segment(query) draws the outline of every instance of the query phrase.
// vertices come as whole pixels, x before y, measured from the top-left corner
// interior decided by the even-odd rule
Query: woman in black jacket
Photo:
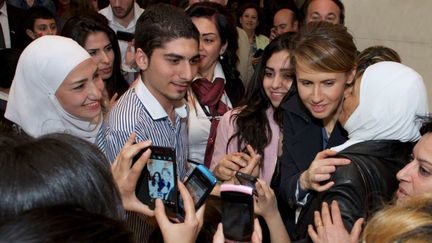
[[[337,152],[337,157],[347,158],[352,162],[348,165],[336,167],[333,174],[322,172],[326,170],[322,165],[319,159],[313,161],[307,172],[314,183],[330,183],[330,188],[324,191],[311,193],[309,202],[301,211],[297,227],[297,232],[301,238],[307,237],[307,226],[313,223],[314,211],[319,210],[323,201],[330,203],[334,200],[338,201],[341,211],[342,218],[346,228],[350,231],[355,221],[361,217],[366,218],[385,201],[391,198],[398,185],[396,174],[408,161],[412,146],[420,137],[419,129],[421,124],[416,118],[427,114],[428,110],[426,90],[421,76],[411,68],[395,62],[381,62],[368,67],[363,75],[356,79],[355,84],[346,90],[341,114],[339,120],[349,134],[349,140],[340,146],[331,149]],[[324,174],[328,174],[329,179],[317,179]],[[318,159],[325,151],[317,155]]]
[[[357,50],[352,37],[343,26],[337,26],[324,22],[318,22],[305,26],[299,33],[295,45],[292,57],[292,62],[295,69],[296,80],[295,84],[297,91],[281,106],[284,110],[283,125],[283,154],[280,160],[280,181],[276,181],[273,186],[277,193],[282,213],[288,230],[293,234],[294,224],[294,212],[297,206],[303,204],[303,197],[310,188],[302,188],[299,182],[302,174],[314,159],[316,154],[324,149],[342,144],[347,138],[346,133],[337,120],[339,114],[345,88],[353,80]],[[330,162],[340,163],[340,161],[334,160]]]

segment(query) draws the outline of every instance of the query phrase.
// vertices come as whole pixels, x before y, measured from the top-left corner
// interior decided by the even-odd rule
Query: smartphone
[[[215,186],[217,182],[217,180],[214,176],[205,166],[201,164],[197,164],[185,182],[185,185],[193,199],[196,211],[202,206],[202,205]],[[179,212],[180,218],[184,218],[184,211],[183,202],[181,197],[179,197]]]
[[[235,175],[236,177],[242,186],[243,185],[248,186],[254,189],[255,191],[255,185],[257,181],[257,178],[248,174],[243,173],[239,171],[237,171]]]
[[[254,214],[252,188],[244,185],[222,184],[220,190],[222,205],[222,222],[225,239],[241,242],[250,242],[254,228],[253,227],[253,216]]]
[[[132,33],[127,32],[123,31],[117,31],[116,33],[118,41],[119,40],[121,40],[129,42],[133,40],[134,38],[134,34]]]
[[[149,160],[145,167],[144,167],[140,177],[137,182],[136,191],[137,198],[152,209],[155,207],[155,201],[158,197],[162,200],[169,215],[175,215],[178,211],[178,200],[177,177],[176,158],[175,149],[170,147],[150,146],[152,152]],[[146,150],[145,148],[134,157],[134,163]]]
[[[262,49],[258,49],[254,54],[253,57],[256,58],[261,57],[263,53],[263,50]]]

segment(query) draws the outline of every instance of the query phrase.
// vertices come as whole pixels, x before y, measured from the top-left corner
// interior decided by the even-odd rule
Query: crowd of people
[[[223,207],[219,190],[221,184],[242,184],[237,175],[241,173],[256,179],[253,192],[254,226],[250,242],[411,242],[425,242],[432,237],[432,179],[432,118],[428,116],[428,96],[423,79],[415,70],[405,65],[396,51],[386,46],[372,46],[361,51],[356,47],[353,36],[344,25],[345,9],[341,0],[271,1],[188,0],[146,4],[133,0],[86,1],[82,0],[0,0],[0,62],[4,64],[0,74],[0,241],[9,242],[226,242],[221,218]],[[154,203],[143,202],[136,192],[146,166],[152,159],[152,146],[170,147],[175,150],[175,166],[150,173],[149,186]],[[202,207],[195,208],[193,194],[184,184],[197,164],[204,164],[219,181]],[[173,193],[180,196],[184,213],[181,217],[167,213],[164,202]]]

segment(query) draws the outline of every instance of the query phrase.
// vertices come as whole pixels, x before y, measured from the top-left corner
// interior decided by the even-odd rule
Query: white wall
[[[346,16],[345,21],[346,25],[355,38],[358,49],[362,50],[372,45],[384,45],[392,48],[398,52],[402,59],[402,63],[406,64],[414,69],[422,75],[428,89],[430,110],[432,110],[432,4],[432,0],[343,0],[346,10]]]

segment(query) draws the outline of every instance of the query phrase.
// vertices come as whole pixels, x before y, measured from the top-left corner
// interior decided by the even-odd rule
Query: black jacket
[[[22,50],[31,42],[30,38],[25,34],[25,28],[24,23],[25,15],[25,11],[13,6],[14,5],[7,4],[6,8],[8,17],[9,27],[10,38],[11,44],[11,48],[14,48]]]
[[[289,233],[293,234],[294,228],[294,214],[296,206],[295,194],[297,182],[302,172],[307,170],[317,153],[323,150],[323,138],[322,131],[323,125],[321,120],[314,118],[304,106],[296,92],[281,106],[284,110],[283,125],[283,153],[279,161],[279,174],[275,184],[272,185],[278,197],[279,207]],[[337,122],[328,141],[327,148],[333,147],[344,143],[347,139],[347,133],[342,127],[339,122]]]
[[[338,201],[345,227],[350,232],[356,220],[361,217],[367,219],[370,214],[385,203],[391,199],[398,186],[398,182],[396,178],[396,174],[409,160],[409,156],[412,150],[413,144],[390,140],[376,140],[363,142],[350,146],[339,153],[338,157],[348,158],[352,161],[349,165],[339,166],[333,174],[330,180],[336,182],[329,190],[319,193],[312,193],[308,203],[301,211],[296,229],[299,239],[303,239],[307,237],[307,228],[308,224],[314,225],[313,217],[314,211],[321,209],[322,202],[330,203],[334,200]]]

